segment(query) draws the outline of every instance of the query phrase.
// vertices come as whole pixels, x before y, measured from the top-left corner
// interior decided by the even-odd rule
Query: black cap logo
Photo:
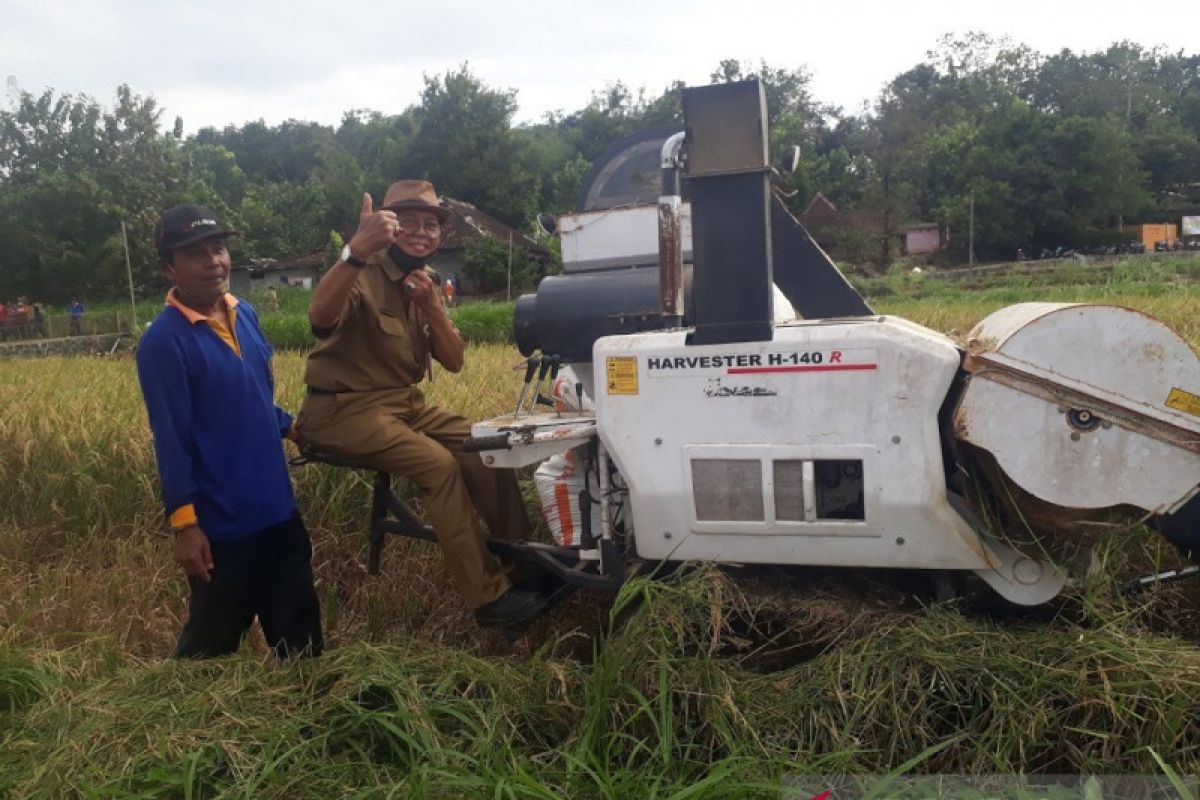
[[[181,204],[168,209],[161,217],[155,231],[155,244],[161,255],[173,250],[211,237],[237,235],[238,231],[222,227],[213,212],[204,207],[186,204]]]

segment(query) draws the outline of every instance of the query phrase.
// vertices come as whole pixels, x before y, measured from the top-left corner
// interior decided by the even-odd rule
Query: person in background
[[[18,339],[25,339],[29,334],[29,327],[31,312],[32,310],[28,304],[25,296],[22,295],[18,297],[15,305],[10,306],[9,315],[10,332]]]
[[[77,298],[72,300],[67,309],[69,317],[69,336],[77,336],[82,334],[82,319],[84,312],[84,306]]]
[[[461,415],[426,404],[419,383],[432,375],[433,359],[452,373],[463,369],[466,345],[443,305],[437,276],[426,264],[441,242],[442,224],[449,214],[427,180],[400,180],[388,187],[381,209],[375,211],[370,195],[364,195],[358,228],[336,264],[320,279],[310,304],[309,319],[317,339],[306,366],[307,394],[296,423],[303,442],[348,462],[410,479],[435,531],[440,548],[457,589],[481,626],[506,628],[524,623],[546,607],[545,596],[513,585],[514,565],[500,562],[489,550],[476,513],[483,518],[492,537],[528,539],[531,528],[514,472],[486,467],[478,455],[462,450],[472,427]]]
[[[164,212],[154,236],[163,274],[171,284],[165,307],[140,339],[135,360],[150,423],[165,510],[175,537],[176,559],[186,573],[190,589],[189,614],[175,652],[176,658],[203,658],[233,653],[257,616],[270,647],[280,656],[320,654],[323,647],[320,612],[311,565],[311,543],[296,506],[281,439],[292,434],[292,417],[275,404],[270,346],[261,331],[254,308],[227,291],[231,261],[225,240],[238,232],[222,227],[208,208],[181,204]]]
[[[265,305],[266,309],[269,313],[278,313],[279,309],[279,302],[277,293],[275,287],[271,286],[267,288]]]
[[[0,341],[5,341],[8,337],[8,328],[9,324],[8,305],[1,300],[0,301]]]

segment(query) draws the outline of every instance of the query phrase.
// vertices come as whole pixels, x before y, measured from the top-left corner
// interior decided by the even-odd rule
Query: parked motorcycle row
[[[1144,243],[1135,241],[1116,244],[1101,245],[1088,249],[1060,246],[1053,248],[1042,248],[1036,251],[1031,248],[1028,252],[1023,248],[1017,248],[1015,261],[1044,260],[1070,258],[1077,255],[1100,256],[1109,256],[1146,253],[1147,249]],[[1155,242],[1153,252],[1200,251],[1200,237],[1194,237],[1187,240],[1178,239],[1173,242],[1162,240]]]
[[[1194,237],[1186,240],[1177,239],[1173,242],[1169,242],[1162,240],[1156,242],[1154,248],[1154,252],[1168,252],[1185,250],[1196,251],[1200,251],[1200,237]]]

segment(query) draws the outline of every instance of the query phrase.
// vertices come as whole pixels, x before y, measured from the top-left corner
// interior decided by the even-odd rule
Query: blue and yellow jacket
[[[173,528],[198,524],[211,541],[229,541],[243,538],[291,517],[297,510],[281,440],[291,431],[292,417],[275,404],[270,345],[263,336],[253,307],[227,293],[225,299],[232,330],[180,303],[171,290],[165,307],[140,340],[135,360],[151,426],[164,504]]]

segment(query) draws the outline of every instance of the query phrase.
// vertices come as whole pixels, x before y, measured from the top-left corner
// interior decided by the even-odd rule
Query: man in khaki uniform
[[[487,549],[476,509],[493,536],[524,538],[531,529],[513,472],[486,468],[477,454],[462,452],[462,444],[470,436],[470,423],[454,413],[426,405],[418,384],[430,372],[433,358],[452,373],[463,368],[464,342],[445,311],[435,274],[424,263],[440,244],[441,226],[448,214],[428,181],[402,180],[390,185],[381,210],[374,210],[370,195],[365,195],[359,225],[336,265],[322,278],[315,291],[308,315],[318,342],[308,359],[305,380],[309,390],[297,420],[297,431],[304,442],[349,462],[409,478],[415,485],[457,588],[482,626],[510,626],[534,616],[547,605],[543,595],[513,587],[509,570]]]

